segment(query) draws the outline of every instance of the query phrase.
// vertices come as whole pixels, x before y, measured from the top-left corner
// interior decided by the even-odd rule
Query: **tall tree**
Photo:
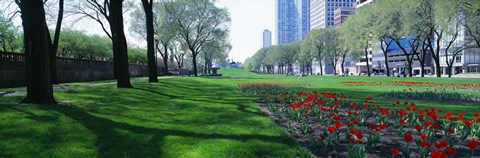
[[[25,58],[27,87],[27,96],[22,101],[22,103],[32,103],[43,104],[56,103],[56,102],[53,96],[53,92],[50,69],[50,59],[51,47],[49,41],[50,36],[46,22],[45,13],[42,0],[15,0],[21,11],[22,24],[24,33]]]
[[[146,33],[147,47],[148,68],[149,74],[149,82],[158,82],[157,73],[157,68],[155,56],[154,33],[153,12],[153,4],[154,6],[153,0],[142,0],[142,4],[145,14]]]
[[[306,40],[309,43],[314,47],[313,49],[316,55],[315,56],[317,59],[319,63],[320,70],[320,74],[323,75],[323,66],[322,62],[328,51],[327,48],[330,41],[329,36],[328,29],[314,29],[307,35]]]
[[[57,73],[57,69],[56,62],[57,52],[59,43],[61,28],[63,19],[64,9],[64,0],[59,0],[58,3],[58,11],[55,29],[53,43],[49,35],[49,43],[51,43],[50,64],[51,73],[52,77],[52,83],[56,84],[59,83]]]
[[[182,71],[185,55],[188,50],[180,41],[174,40],[173,40],[171,44],[170,51],[174,57],[174,58],[177,63],[178,68],[181,72]]]
[[[480,1],[464,1],[462,7],[465,18],[465,27],[468,32],[468,34],[473,40],[478,47],[480,47]]]
[[[213,0],[176,0],[178,1],[171,2],[166,6],[167,18],[170,24],[174,26],[188,47],[191,52],[194,75],[198,77],[197,68],[197,57],[207,42],[214,39],[213,32],[218,31],[224,31],[228,32],[228,25],[230,22],[230,17],[226,9],[216,7]]]
[[[374,37],[370,26],[374,25],[373,24],[373,20],[375,16],[372,9],[372,5],[368,5],[357,10],[350,16],[346,19],[339,31],[341,40],[346,41],[355,41],[346,43],[348,49],[355,53],[363,53],[361,54],[353,54],[353,56],[364,56],[360,61],[364,60],[366,64],[367,74],[369,77],[371,74],[370,60],[369,56],[371,51],[369,51],[373,42],[372,39]]]
[[[79,4],[76,11],[73,12],[84,15],[84,17],[88,17],[99,23],[105,33],[109,36],[112,41],[113,48],[114,70],[114,75],[117,80],[117,88],[131,88],[132,86],[130,82],[129,70],[127,48],[127,44],[124,31],[123,18],[123,0],[104,0],[100,2],[96,0],[82,0]],[[105,25],[103,19],[106,19],[110,28],[108,32]]]

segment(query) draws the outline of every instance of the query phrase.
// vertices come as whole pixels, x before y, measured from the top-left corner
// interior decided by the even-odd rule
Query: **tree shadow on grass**
[[[167,136],[172,136],[191,137],[203,139],[227,139],[241,141],[252,140],[257,140],[265,142],[274,142],[292,146],[295,144],[292,140],[287,137],[281,136],[273,136],[253,134],[230,135],[218,134],[206,134],[198,132],[191,132],[179,130],[165,129],[150,128],[112,121],[108,119],[95,116],[76,107],[67,105],[44,105],[42,108],[49,111],[55,111],[68,117],[83,125],[95,134],[97,138],[95,144],[101,157],[162,157],[163,155],[162,147],[157,145],[163,144],[164,138]],[[124,130],[138,134],[142,134],[153,135],[149,141],[144,142],[120,133],[118,130]],[[273,151],[262,151],[268,153]]]

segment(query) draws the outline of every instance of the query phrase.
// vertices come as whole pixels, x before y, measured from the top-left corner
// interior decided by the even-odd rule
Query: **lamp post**
[[[157,61],[158,63],[157,59],[158,61],[157,54],[159,41],[160,37],[158,35],[154,35],[155,45],[155,65],[158,69],[158,64]],[[166,75],[165,73],[164,75]]]

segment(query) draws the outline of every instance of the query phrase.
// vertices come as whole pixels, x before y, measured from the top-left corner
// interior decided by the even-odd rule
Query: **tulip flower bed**
[[[309,149],[315,156],[350,157],[400,157],[399,155],[406,157],[457,157],[476,156],[480,155],[477,145],[480,134],[480,114],[474,112],[470,120],[463,113],[455,114],[433,108],[423,109],[412,102],[405,101],[393,103],[393,108],[387,108],[375,103],[373,97],[368,97],[361,103],[354,102],[352,96],[346,96],[341,93],[337,93],[297,91],[288,91],[283,93],[273,94],[259,102],[266,113],[280,125],[284,127],[292,137],[296,138],[298,142]],[[243,91],[247,94],[253,93]]]
[[[409,90],[405,89],[401,91],[387,91],[379,94],[380,97],[398,99],[411,99],[427,101],[446,102],[480,102],[480,93],[462,93],[455,91],[439,90],[441,91],[430,89],[418,90],[414,90],[411,88],[407,89]]]
[[[476,92],[480,92],[480,84],[476,84],[470,83],[466,84],[466,83],[459,84],[455,83],[444,84],[432,82],[407,81],[397,81],[379,82],[375,81],[371,82],[363,81],[343,81],[338,83],[343,85],[362,86],[378,86],[382,85],[393,86],[402,86],[419,87],[423,87],[440,89],[445,90],[467,90]]]
[[[280,82],[245,82],[243,83],[239,83],[238,86],[242,91],[245,95],[252,96],[263,96],[274,95],[282,93],[286,91],[290,88],[296,86],[310,86],[307,84],[295,82],[282,83]]]

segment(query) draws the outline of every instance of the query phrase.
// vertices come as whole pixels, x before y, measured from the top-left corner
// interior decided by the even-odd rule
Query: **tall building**
[[[460,25],[456,39],[451,35],[446,35],[443,40],[439,43],[440,51],[440,60],[441,74],[446,75],[451,71],[453,75],[463,73],[476,73],[480,72],[480,49],[476,43],[471,40],[473,40],[466,28]],[[452,64],[452,70],[448,69],[447,60]],[[444,53],[447,47],[449,47],[448,54]],[[453,55],[456,51],[458,53],[454,59]],[[450,27],[455,28],[455,24]],[[453,43],[448,43],[452,41],[453,39]]]
[[[270,31],[267,29],[266,28],[263,32],[263,48],[268,47],[272,45],[272,35],[271,31]]]
[[[336,9],[335,8],[334,15],[334,27],[340,27],[341,25],[347,17],[351,15],[351,13],[356,9],[349,7],[341,7]]]
[[[353,7],[357,9],[369,4],[373,2],[375,0],[358,0],[354,3]]]
[[[311,0],[310,3],[310,11],[311,9],[310,16],[311,18],[310,23],[311,29],[323,28],[332,27],[334,26],[334,13],[335,9],[343,7],[344,8],[352,8],[356,0]]]
[[[310,31],[310,0],[277,0],[276,7],[277,16],[276,14],[277,28],[277,43],[280,44],[288,43],[303,40],[305,35]]]

